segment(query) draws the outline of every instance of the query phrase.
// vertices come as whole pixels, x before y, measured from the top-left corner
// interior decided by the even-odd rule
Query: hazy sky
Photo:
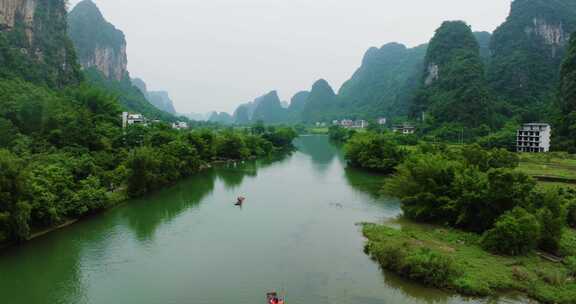
[[[317,79],[324,78],[337,90],[352,74],[360,64],[363,55],[370,46],[380,46],[389,42],[399,42],[411,46],[427,42],[433,35],[435,29],[445,20],[463,20],[469,23],[475,31],[493,31],[508,15],[511,0],[94,0],[107,19],[126,34],[128,45],[129,70],[132,76],[144,79],[152,90],[168,90],[179,112],[233,111],[238,104],[249,101],[271,90],[278,90],[281,98],[288,101],[296,91],[308,90]],[[73,6],[79,0],[71,0]]]

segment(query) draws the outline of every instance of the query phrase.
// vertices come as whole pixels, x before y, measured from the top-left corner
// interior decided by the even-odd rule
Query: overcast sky
[[[214,110],[232,112],[238,104],[249,101],[271,90],[278,90],[281,98],[288,101],[296,91],[308,90],[317,79],[324,78],[337,90],[352,74],[360,64],[363,55],[370,46],[380,46],[389,42],[399,42],[411,46],[427,42],[433,35],[436,28],[445,20],[463,20],[469,23],[475,31],[493,31],[508,15],[511,0],[94,0],[107,19],[126,34],[128,45],[129,70],[132,76],[142,78],[152,90],[165,90],[169,92],[179,113],[197,112],[202,113]],[[71,0],[73,6],[79,0]]]

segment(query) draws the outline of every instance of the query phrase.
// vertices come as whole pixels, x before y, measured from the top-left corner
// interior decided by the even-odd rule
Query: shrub
[[[497,220],[493,228],[484,233],[481,243],[484,248],[495,253],[510,255],[520,255],[525,254],[536,248],[540,237],[541,227],[536,217],[530,214],[524,208],[518,207],[504,214]]]
[[[404,160],[407,154],[405,150],[401,148],[392,140],[388,136],[383,134],[365,133],[360,133],[355,135],[349,140],[345,146],[345,155],[347,160],[354,166],[373,170],[385,173],[391,173],[395,171],[396,166]]]
[[[444,287],[460,273],[457,270],[453,259],[444,255],[426,248],[421,248],[408,255],[405,261],[402,271],[406,276],[429,285],[439,287]]]
[[[567,269],[568,269],[570,275],[572,276],[576,276],[576,256],[569,256],[571,257],[567,257],[564,261],[564,265],[565,264]]]

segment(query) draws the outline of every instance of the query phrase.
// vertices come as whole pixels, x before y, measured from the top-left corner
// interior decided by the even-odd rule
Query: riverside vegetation
[[[346,157],[351,165],[392,174],[384,183],[382,193],[401,199],[404,218],[412,222],[400,230],[382,225],[366,224],[363,231],[368,240],[366,251],[385,268],[413,280],[435,287],[449,289],[468,295],[485,296],[512,290],[525,292],[532,297],[546,303],[573,303],[576,298],[576,230],[576,191],[570,188],[552,187],[540,187],[534,179],[519,169],[520,155],[501,149],[484,149],[477,145],[452,146],[423,143],[411,146],[400,145],[396,134],[369,132],[353,135],[345,144]],[[554,262],[543,259],[538,254],[550,257]],[[433,226],[420,226],[412,223],[425,223]]]
[[[266,128],[262,125],[242,131],[230,129],[200,129],[189,131],[178,131],[163,123],[154,123],[147,127],[136,125],[123,130],[120,117],[121,109],[116,99],[100,90],[87,85],[73,86],[60,91],[53,90],[17,79],[5,79],[0,82],[0,241],[23,241],[30,237],[32,232],[56,226],[68,220],[89,215],[114,205],[128,197],[137,197],[171,184],[196,172],[214,160],[239,160],[267,156],[276,151],[289,148],[296,134],[291,128]]]

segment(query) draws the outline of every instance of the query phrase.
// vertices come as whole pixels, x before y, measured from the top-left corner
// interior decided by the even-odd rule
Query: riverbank
[[[368,241],[364,250],[385,269],[412,280],[431,286],[456,292],[468,296],[491,296],[506,292],[515,291],[524,293],[528,296],[544,303],[572,304],[576,302],[576,230],[566,229],[563,237],[562,248],[571,258],[564,259],[563,263],[556,263],[542,258],[537,253],[516,257],[494,255],[483,250],[479,244],[481,236],[452,229],[409,222],[402,222],[399,229],[387,225],[365,224],[362,231]]]
[[[116,191],[107,193],[109,203],[106,207],[88,215],[82,217],[66,219],[62,222],[56,225],[42,229],[32,231],[29,238],[19,243],[29,242],[82,221],[87,218],[98,216],[101,214],[123,205],[133,199],[142,197],[130,197],[127,192],[127,189],[124,187]],[[294,147],[279,149],[267,157],[261,158],[251,157],[247,159],[240,160],[236,159],[216,159],[200,166],[196,174],[213,168],[217,166],[221,166],[243,162],[271,159],[276,159],[288,155],[294,151]],[[9,241],[0,233],[0,250],[2,250],[19,244],[18,242]],[[181,181],[179,180],[171,184],[169,184],[164,188],[145,194],[149,195],[166,188],[168,188]],[[184,178],[190,178],[188,176]]]

